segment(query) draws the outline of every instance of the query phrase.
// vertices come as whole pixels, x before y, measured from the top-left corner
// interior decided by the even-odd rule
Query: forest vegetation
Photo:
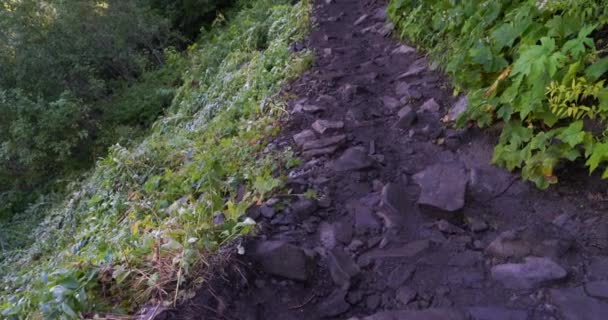
[[[305,0],[295,5],[285,0],[228,1],[218,0],[77,0],[13,0],[0,4],[0,317],[11,319],[72,319],[107,313],[127,314],[150,299],[173,304],[192,294],[204,272],[205,258],[221,245],[251,228],[251,221],[241,219],[247,207],[268,192],[280,186],[282,169],[293,164],[289,152],[276,161],[278,151],[265,149],[266,140],[279,129],[272,124],[282,113],[282,98],[277,95],[282,84],[304,70],[310,62],[309,53],[292,51],[290,45],[306,36],[309,6]]]

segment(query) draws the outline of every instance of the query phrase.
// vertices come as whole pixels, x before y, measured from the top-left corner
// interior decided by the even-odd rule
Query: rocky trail
[[[495,135],[474,129],[454,130],[450,123],[466,105],[466,99],[455,97],[445,77],[428,65],[423,55],[391,38],[384,11],[386,2],[367,0],[317,0],[314,6],[314,29],[306,46],[315,52],[314,67],[285,90],[295,97],[290,104],[291,115],[273,146],[297,148],[304,163],[289,173],[288,187],[297,195],[314,188],[318,201],[296,198],[283,208],[276,198],[249,213],[262,227],[257,236],[244,243],[245,254],[221,271],[222,276],[210,281],[196,297],[173,312],[166,311],[156,319],[235,319],[244,320],[281,319],[447,320],[608,319],[608,229],[606,184],[577,169],[564,169],[561,185],[543,192],[518,179],[516,175],[490,165]]]

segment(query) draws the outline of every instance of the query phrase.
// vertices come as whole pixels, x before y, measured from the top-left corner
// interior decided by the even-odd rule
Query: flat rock
[[[458,100],[456,102],[451,108],[448,113],[448,121],[455,121],[460,115],[466,111],[468,104],[468,100],[466,96],[460,96]]]
[[[412,277],[416,269],[417,268],[413,265],[401,264],[391,271],[388,277],[388,286],[394,289],[396,289],[403,285],[407,281]]]
[[[271,219],[273,218],[275,214],[275,210],[271,207],[266,205],[262,205],[260,208],[260,214],[266,218]]]
[[[297,146],[301,147],[306,143],[308,142],[316,139],[316,135],[315,134],[312,130],[308,129],[306,129],[299,133],[294,135],[293,138]]]
[[[329,155],[333,154],[337,151],[338,147],[339,146],[335,145],[330,147],[308,150],[303,152],[302,155],[303,158],[308,159],[320,156]]]
[[[467,251],[455,253],[449,258],[448,263],[449,266],[468,267],[472,267],[480,264],[483,260],[482,254],[479,252],[467,250]]]
[[[370,234],[374,234],[380,230],[380,225],[373,212],[371,208],[370,208],[357,202],[349,206],[354,218],[354,230],[357,235]]]
[[[440,108],[440,105],[436,102],[434,98],[432,98],[425,101],[425,103],[418,109],[422,112],[428,112],[435,113],[439,112]]]
[[[532,250],[531,246],[527,241],[523,239],[519,236],[517,231],[509,230],[503,232],[495,239],[489,244],[485,251],[486,253],[495,257],[502,258],[522,258],[530,254]]]
[[[604,279],[608,280],[608,256],[596,256],[592,258],[588,268],[589,277],[593,280],[604,280]]]
[[[421,192],[417,203],[422,206],[426,206],[443,211],[452,212],[460,210],[464,207],[466,187],[468,179],[463,165],[459,163],[456,162],[452,163],[442,163],[433,165],[418,173],[414,177],[415,182],[420,186]]]
[[[381,300],[381,296],[378,294],[372,294],[366,298],[366,306],[368,310],[375,310],[379,307]]]
[[[509,187],[513,180],[513,178],[511,174],[505,170],[489,165],[482,165],[471,168],[469,176],[470,176],[468,191],[473,199],[481,201],[485,201],[493,197]]]
[[[465,314],[461,311],[456,309],[432,309],[420,310],[410,310],[388,311],[381,312],[379,313],[362,318],[362,320],[466,320],[467,318]]]
[[[359,257],[360,263],[364,263],[375,259],[398,258],[408,258],[413,257],[426,250],[430,247],[430,240],[418,240],[401,246],[396,248],[388,249],[382,249],[378,248],[365,253]]]
[[[336,247],[337,241],[335,233],[334,226],[331,224],[326,222],[322,222],[319,226],[319,239],[324,248],[330,250]]]
[[[493,279],[502,283],[505,287],[513,289],[532,289],[539,286],[553,281],[562,279],[567,276],[567,271],[559,265],[549,258],[543,257],[526,257],[524,263],[511,263],[494,266],[491,270],[491,274]]]
[[[403,224],[404,219],[409,207],[406,196],[405,198],[406,193],[401,185],[394,183],[388,183],[382,188],[381,195],[381,201],[380,206],[381,210],[379,213],[383,219],[386,227],[389,228],[397,227]]]
[[[352,239],[353,235],[353,224],[351,220],[347,219],[342,220],[333,223],[323,222],[319,225],[319,238],[322,245],[327,249],[333,249],[336,245],[340,243],[346,245],[350,243]]]
[[[482,287],[485,280],[486,279],[484,269],[479,267],[453,267],[448,273],[447,278],[449,283],[455,286],[462,288],[474,288],[478,289]]]
[[[554,289],[549,291],[550,300],[559,310],[564,320],[604,320],[608,314],[608,304],[600,300],[590,297],[585,294],[585,290],[581,287],[574,287],[576,288]]]
[[[334,147],[338,146],[342,144],[346,141],[346,135],[338,135],[330,137],[318,139],[315,139],[307,141],[302,144],[302,149],[305,151],[316,149],[320,149],[330,147]]]
[[[260,265],[263,271],[269,274],[282,277],[289,279],[301,281],[305,281],[309,279],[310,272],[314,265],[313,259],[310,257],[300,248],[282,241],[263,241],[256,244],[253,257]]]
[[[410,98],[410,86],[407,82],[403,81],[402,81],[398,83],[397,84],[395,90],[397,96],[401,97]]]
[[[401,44],[403,45],[400,45],[390,53],[393,55],[400,54],[405,54],[414,53],[415,51],[415,49],[409,46],[405,45]]]
[[[591,296],[597,298],[608,299],[608,281],[603,280],[605,281],[595,281],[589,282],[584,285],[585,290],[589,296]]]
[[[319,314],[323,317],[335,317],[340,315],[344,313],[350,309],[350,304],[345,300],[347,291],[342,289],[337,289],[334,291],[318,305],[318,310]]]
[[[316,201],[306,198],[301,198],[291,204],[291,208],[293,215],[297,216],[298,218],[303,219],[307,218],[316,211],[318,207]]]
[[[360,269],[351,256],[347,254],[340,248],[333,248],[328,254],[328,258],[330,274],[334,283],[344,289],[348,289],[350,285],[351,278],[355,277],[360,273]]]
[[[415,290],[408,286],[402,286],[396,290],[396,300],[400,302],[402,305],[406,305],[411,302],[415,299],[417,294],[416,290]]]
[[[320,119],[315,121],[312,125],[312,129],[320,134],[323,134],[328,131],[341,129],[345,126],[343,121],[335,121]]]
[[[401,104],[399,100],[393,97],[389,96],[383,96],[382,101],[384,106],[389,109],[392,110],[394,110],[398,108]]]
[[[426,69],[426,60],[423,58],[417,60],[409,66],[408,71],[405,72],[398,76],[398,79],[403,79],[408,77],[417,76],[424,72]]]
[[[413,124],[416,121],[417,115],[409,106],[406,106],[399,110],[398,114],[399,120],[395,123],[395,127],[401,129],[409,129]]]
[[[333,162],[333,170],[341,172],[355,170],[360,170],[368,168],[372,166],[374,162],[372,158],[369,157],[367,153],[360,148],[356,147],[351,147],[345,151],[338,159]]]
[[[467,310],[472,320],[528,320],[528,313],[523,310],[519,310],[509,309],[504,307],[490,306],[485,306],[481,307],[471,307]]]
[[[354,25],[356,26],[361,24],[369,17],[367,16],[369,15],[365,14],[361,16],[355,21]]]
[[[325,110],[324,108],[316,105],[311,105],[295,104],[297,105],[293,108],[292,113],[299,113],[303,112],[310,113],[315,113],[320,112]]]

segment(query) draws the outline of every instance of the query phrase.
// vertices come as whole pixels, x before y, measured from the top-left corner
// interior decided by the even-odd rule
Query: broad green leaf
[[[608,159],[608,141],[603,143],[596,143],[593,147],[590,155],[585,164],[589,167],[589,171],[592,172],[598,167],[600,163]]]
[[[608,70],[608,57],[603,57],[605,58],[600,59],[590,66],[585,70],[585,75],[588,79],[592,81],[596,81],[604,75]]]
[[[560,140],[566,143],[571,147],[574,147],[583,142],[585,136],[585,132],[583,130],[583,121],[576,121],[571,123],[568,127],[557,136]]]

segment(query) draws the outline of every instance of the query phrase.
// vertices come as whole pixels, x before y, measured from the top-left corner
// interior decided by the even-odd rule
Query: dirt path
[[[307,46],[316,52],[314,67],[286,90],[297,97],[291,104],[292,116],[274,146],[297,148],[306,162],[290,173],[289,186],[298,194],[314,188],[319,200],[298,199],[284,206],[274,200],[250,213],[263,227],[261,236],[248,242],[242,262],[224,270],[225,279],[215,279],[199,295],[168,318],[203,319],[347,319],[351,317],[370,320],[411,319],[457,319],[494,320],[547,319],[606,319],[608,312],[608,260],[608,225],[605,215],[606,185],[577,171],[563,173],[569,180],[547,192],[539,192],[506,171],[489,166],[494,136],[471,129],[457,132],[444,123],[463,101],[453,95],[442,74],[430,70],[423,56],[387,37],[383,2],[364,0],[318,0],[315,6],[316,27]]]

